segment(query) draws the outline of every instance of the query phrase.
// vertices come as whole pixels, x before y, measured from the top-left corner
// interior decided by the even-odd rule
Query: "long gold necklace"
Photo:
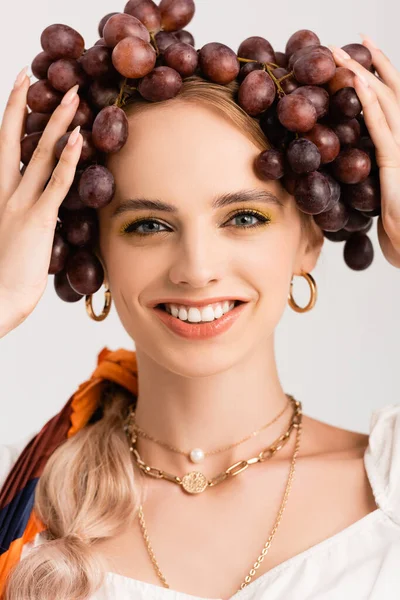
[[[131,407],[130,420],[130,425],[134,433],[139,437],[146,438],[163,447],[173,452],[186,456],[192,463],[200,463],[206,457],[220,453],[237,446],[254,437],[277,421],[286,410],[290,403],[292,397],[287,393],[287,403],[278,415],[271,421],[265,424],[257,430],[251,433],[237,442],[209,451],[205,451],[200,448],[194,448],[190,451],[178,449],[174,446],[155,438],[141,428],[136,422],[136,412]]]
[[[248,585],[271,547],[272,542],[282,518],[283,513],[286,507],[288,497],[290,492],[295,471],[295,465],[297,456],[299,451],[302,426],[302,403],[291,397],[294,404],[294,413],[289,428],[285,434],[281,435],[276,442],[264,451],[261,451],[257,457],[236,463],[224,472],[225,476],[219,479],[216,483],[225,480],[227,477],[236,475],[243,471],[251,464],[269,459],[286,444],[293,429],[296,429],[296,442],[284,495],[274,526],[257,559],[239,587],[239,591]],[[149,537],[144,518],[143,508],[140,504],[138,513],[141,530],[147,549],[150,558],[157,574],[164,587],[171,588],[161,571],[155,556]],[[179,478],[167,475],[165,478],[163,470],[147,467],[159,473],[156,475],[152,472],[142,469],[146,474],[169,480],[181,485]],[[130,450],[134,454],[134,443],[131,443]],[[129,427],[125,427],[125,431],[129,433]],[[232,469],[236,466],[241,468]]]

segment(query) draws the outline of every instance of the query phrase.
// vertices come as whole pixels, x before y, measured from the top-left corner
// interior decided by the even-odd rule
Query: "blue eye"
[[[143,219],[125,224],[121,229],[121,233],[129,235],[133,234],[141,236],[147,236],[163,232],[163,230],[158,229],[159,226],[164,227],[167,226],[155,219]],[[249,217],[254,218],[258,221],[252,224],[248,224],[248,221],[243,224],[243,218],[242,221],[242,225],[240,225],[236,228],[243,229],[249,229],[261,226],[271,222],[271,218],[257,211],[251,210],[241,210],[232,215],[229,220],[228,223],[234,219]],[[141,231],[138,229],[145,226],[151,224],[150,230],[146,231]]]

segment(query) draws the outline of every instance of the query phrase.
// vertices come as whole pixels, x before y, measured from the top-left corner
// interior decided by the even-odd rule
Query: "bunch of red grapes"
[[[347,68],[337,67],[330,49],[320,44],[318,36],[310,30],[296,31],[287,42],[285,52],[276,52],[265,38],[256,36],[245,39],[240,45],[237,53],[223,43],[211,42],[196,51],[193,35],[185,29],[195,13],[194,0],[161,0],[158,6],[151,0],[129,0],[122,13],[108,13],[99,23],[99,39],[90,49],[85,49],[84,38],[74,29],[64,24],[52,24],[41,33],[42,50],[31,63],[32,73],[38,80],[29,87],[27,102],[30,110],[26,120],[25,137],[21,140],[23,171],[30,160],[51,114],[71,87],[79,83],[80,104],[67,133],[60,138],[56,146],[56,157],[59,158],[72,130],[80,124],[83,138],[83,146],[74,181],[60,208],[49,268],[58,296],[66,302],[74,302],[97,291],[104,281],[104,270],[93,249],[98,237],[98,220],[96,210],[110,203],[115,193],[113,174],[104,166],[107,154],[116,152],[122,148],[128,138],[128,121],[123,106],[138,95],[150,102],[158,102],[178,96],[184,78],[197,75],[223,86],[235,80],[239,83],[235,100],[244,111],[258,121],[272,147],[257,156],[254,165],[255,172],[261,180],[281,180],[286,190],[293,194],[300,210],[312,216],[330,241],[344,241],[344,261],[353,270],[365,270],[373,261],[373,246],[368,234],[374,217],[381,213],[380,186],[374,146],[363,119],[361,103],[354,88],[354,73]],[[351,57],[375,74],[371,54],[363,45],[355,43],[343,47]]]

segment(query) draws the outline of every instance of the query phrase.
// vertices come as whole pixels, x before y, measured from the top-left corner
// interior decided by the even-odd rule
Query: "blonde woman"
[[[113,201],[99,209],[98,257],[105,271],[106,303],[101,319],[107,315],[111,295],[122,324],[135,343],[136,352],[102,350],[93,376],[82,384],[64,407],[25,448],[2,447],[0,513],[2,534],[0,564],[4,600],[142,598],[188,600],[233,598],[239,600],[328,598],[377,599],[397,597],[400,587],[400,405],[389,405],[373,414],[369,435],[335,427],[302,414],[302,403],[282,389],[274,354],[274,333],[288,301],[292,309],[301,310],[290,293],[294,277],[305,276],[310,285],[310,311],[316,299],[316,284],[312,276],[325,238],[314,219],[298,209],[294,196],[277,180],[259,180],[252,167],[255,157],[269,145],[260,127],[235,103],[236,82],[221,86],[193,75],[171,101],[158,103],[135,102],[125,107],[130,134],[123,148],[107,157],[107,166],[117,183]],[[70,88],[52,115],[25,172],[20,176],[20,137],[30,81],[22,71],[5,110],[0,135],[0,333],[4,337],[31,314],[45,290],[58,212],[74,178],[83,143],[82,133],[74,132],[55,167],[53,148],[72,123],[79,101],[76,88]],[[400,268],[400,76],[385,55],[366,39],[381,81],[359,63],[333,48],[336,66],[345,66],[357,74],[354,84],[377,155],[382,194],[378,231],[382,251],[392,266]],[[97,318],[88,302],[88,314]]]

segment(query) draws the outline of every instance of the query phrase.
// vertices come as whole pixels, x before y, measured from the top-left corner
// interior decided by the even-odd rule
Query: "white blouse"
[[[400,403],[388,405],[373,412],[370,421],[369,443],[364,455],[365,466],[378,508],[343,530],[276,566],[252,581],[243,589],[235,593],[229,600],[390,600],[400,599]],[[104,585],[92,596],[92,600],[205,600],[201,597],[138,580],[108,571]],[[16,444],[0,446],[0,488],[24,444],[26,439]],[[39,533],[32,543],[24,545],[22,558],[28,553],[31,547],[40,543]],[[223,600],[211,598],[206,600]]]

